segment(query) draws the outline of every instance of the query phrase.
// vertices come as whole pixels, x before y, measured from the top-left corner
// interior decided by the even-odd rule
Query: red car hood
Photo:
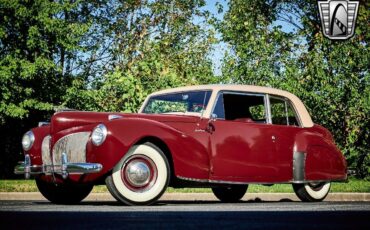
[[[52,116],[51,121],[50,133],[53,134],[58,132],[72,127],[83,126],[96,123],[96,124],[101,123],[109,122],[109,115],[118,115],[123,117],[118,119],[122,119],[137,118],[153,120],[166,123],[169,122],[192,123],[199,121],[199,117],[195,116],[174,115],[148,114],[140,114],[118,113],[96,112],[74,111],[70,111],[66,112],[61,112],[57,113]]]

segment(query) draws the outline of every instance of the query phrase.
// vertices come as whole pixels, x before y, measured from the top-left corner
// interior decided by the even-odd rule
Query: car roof
[[[147,99],[152,96],[172,93],[188,91],[207,90],[212,90],[213,92],[208,104],[212,104],[216,99],[217,95],[219,91],[224,91],[245,92],[266,94],[278,96],[283,97],[289,99],[297,112],[300,120],[303,127],[311,127],[314,125],[310,116],[306,108],[302,102],[298,97],[291,93],[283,90],[268,87],[249,85],[242,85],[220,84],[216,84],[212,85],[203,85],[189,86],[167,89],[155,92],[149,95]],[[208,107],[204,113],[204,117],[209,118],[211,112],[212,106],[208,106]],[[146,100],[143,105],[143,107],[146,103]],[[142,111],[142,107],[140,111]]]

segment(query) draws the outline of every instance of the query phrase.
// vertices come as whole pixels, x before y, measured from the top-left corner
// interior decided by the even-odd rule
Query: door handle
[[[276,139],[276,136],[273,135],[271,138],[274,143]]]

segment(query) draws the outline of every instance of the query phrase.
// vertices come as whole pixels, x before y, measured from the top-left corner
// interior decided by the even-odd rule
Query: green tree
[[[368,66],[370,53],[369,48],[369,17],[369,2],[361,2],[357,21],[357,25],[354,37],[346,41],[333,41],[326,38],[322,35],[317,1],[291,1],[269,0],[264,1],[230,0],[229,9],[219,27],[224,39],[231,47],[231,53],[225,57],[223,69],[224,81],[251,84],[266,85],[284,89],[292,92],[300,97],[308,107],[315,122],[324,125],[332,132],[337,143],[348,160],[349,166],[357,169],[358,176],[364,177],[370,174],[369,144],[370,132],[369,106],[370,96],[370,86]],[[286,30],[280,25],[291,28]]]
[[[65,106],[83,109],[92,109],[102,111],[125,111],[132,112],[137,111],[146,95],[159,89],[191,84],[210,83],[215,81],[212,69],[212,62],[209,56],[212,46],[216,42],[213,29],[208,25],[209,13],[200,9],[206,3],[202,0],[185,1],[181,0],[166,0],[150,1],[112,1],[116,4],[108,4],[104,11],[110,15],[110,23],[100,25],[108,36],[110,46],[107,58],[107,63],[99,77],[89,78],[80,78],[75,80],[73,87],[69,89],[65,99]]]
[[[86,49],[82,42],[86,33],[90,31],[91,21],[89,11],[93,6],[88,3],[77,1],[51,1],[47,0],[23,1],[0,0],[0,131],[1,135],[0,144],[3,153],[0,158],[0,175],[9,174],[14,166],[20,151],[20,140],[24,131],[35,126],[38,121],[47,119],[53,111],[53,107],[61,103],[62,97],[71,83],[73,73],[80,59],[77,53]]]

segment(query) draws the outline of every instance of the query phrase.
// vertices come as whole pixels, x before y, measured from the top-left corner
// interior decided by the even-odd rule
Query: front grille
[[[61,161],[62,153],[66,153],[67,155],[67,161],[70,163],[86,163],[86,145],[88,141],[90,134],[90,132],[77,132],[79,133],[74,133],[63,137],[56,142],[53,148],[52,157],[53,155],[53,164],[56,165],[61,165]]]
[[[49,135],[45,137],[42,142],[42,161],[44,165],[51,165],[52,161],[51,162],[50,151],[50,142],[51,136]]]

